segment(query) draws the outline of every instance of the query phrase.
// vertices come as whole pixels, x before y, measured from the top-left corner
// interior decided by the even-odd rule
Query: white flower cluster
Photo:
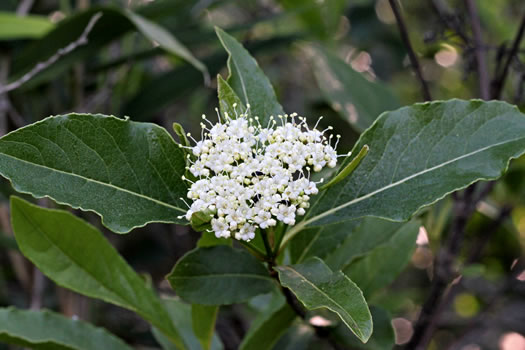
[[[280,221],[289,225],[295,224],[296,215],[304,215],[309,205],[310,196],[318,193],[316,183],[310,180],[310,168],[317,172],[326,166],[334,168],[337,161],[336,146],[331,145],[332,136],[325,138],[324,132],[316,129],[317,125],[310,130],[304,117],[299,117],[296,113],[278,117],[281,123],[277,123],[272,116],[266,128],[262,126],[257,117],[253,118],[248,117],[247,113],[237,115],[235,119],[230,119],[228,115],[214,125],[203,116],[209,127],[202,123],[202,140],[192,147],[186,147],[191,150],[189,171],[197,178],[195,182],[183,177],[192,184],[186,196],[193,201],[185,216],[188,221],[195,212],[206,211],[214,213],[210,223],[215,236],[227,238],[232,236],[237,239],[248,241],[254,238],[257,228],[264,229],[274,226]]]

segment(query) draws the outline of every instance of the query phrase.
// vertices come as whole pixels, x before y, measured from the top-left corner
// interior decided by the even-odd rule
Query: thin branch
[[[455,200],[455,211],[456,215],[453,220],[451,230],[446,242],[437,255],[434,262],[433,278],[429,295],[424,304],[414,327],[414,332],[412,337],[405,347],[406,349],[425,350],[429,343],[433,334],[435,324],[443,309],[442,304],[447,301],[445,297],[450,288],[450,285],[457,276],[454,266],[454,262],[460,251],[461,244],[463,241],[465,228],[469,219],[475,211],[478,200],[481,200],[481,196],[475,197],[475,185],[471,185],[464,191],[463,196],[457,196]],[[488,191],[483,190],[482,193],[488,193]]]
[[[525,31],[525,13],[522,18],[521,23],[509,54],[508,55],[504,65],[500,76],[493,82],[492,89],[492,97],[495,99],[499,99],[501,95],[505,82],[507,76],[512,62],[519,50],[521,41],[522,41]]]
[[[34,0],[22,0],[17,8],[16,13],[19,16],[25,16],[31,9],[34,3]]]
[[[513,101],[514,105],[515,103],[516,105],[521,103],[524,92],[525,78],[525,72],[521,72],[519,78],[517,85],[516,92]]]
[[[456,15],[452,12],[448,6],[440,0],[430,0],[430,3],[434,11],[444,26],[450,28],[456,35],[460,37],[464,44],[468,44],[470,41],[470,39],[465,32],[460,26]]]
[[[390,5],[395,16],[399,29],[401,37],[408,52],[409,57],[414,70],[419,81],[422,87],[423,96],[425,101],[431,101],[432,99],[428,85],[426,81],[423,76],[421,68],[416,54],[411,44],[405,24],[398,5],[396,0],[389,0]]]
[[[99,12],[94,15],[90,20],[82,33],[78,39],[72,42],[65,47],[58,50],[57,52],[44,62],[40,62],[32,68],[32,69],[17,80],[9,84],[0,87],[0,95],[18,88],[42,71],[46,69],[56,62],[62,57],[68,54],[73,51],[79,47],[84,45],[88,43],[88,36],[91,31],[96,23],[103,14]]]
[[[480,21],[476,5],[473,0],[465,0],[466,2],[472,25],[472,30],[474,37],[475,52],[477,64],[477,68],[479,79],[479,83],[480,95],[482,99],[487,100],[490,98],[490,85],[488,73],[488,68],[486,58],[486,53],[483,48],[484,46],[482,37],[482,33]]]

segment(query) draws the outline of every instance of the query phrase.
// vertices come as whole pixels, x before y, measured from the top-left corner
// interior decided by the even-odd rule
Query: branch
[[[520,44],[523,38],[525,31],[525,13],[522,18],[521,23],[509,54],[508,55],[504,65],[500,76],[496,78],[492,85],[492,97],[495,99],[499,99],[501,95],[504,85],[507,76],[512,62],[514,58],[517,54],[519,50]]]
[[[407,349],[422,350],[426,349],[431,339],[436,321],[441,313],[443,303],[446,302],[445,297],[452,281],[456,278],[456,273],[454,267],[454,262],[460,251],[461,244],[463,240],[465,228],[469,219],[476,209],[476,205],[481,196],[475,197],[475,185],[471,185],[464,192],[463,196],[455,200],[455,206],[454,211],[456,214],[452,223],[450,234],[445,244],[440,250],[434,261],[433,278],[430,293],[423,305],[422,309],[414,327],[414,332],[412,337],[405,347]]]
[[[40,62],[33,67],[32,69],[17,80],[9,84],[0,87],[0,95],[18,88],[42,71],[46,69],[56,62],[62,57],[68,54],[73,51],[79,47],[84,45],[88,43],[88,36],[91,31],[96,23],[103,14],[99,12],[94,15],[90,20],[82,33],[78,39],[64,47],[58,50],[57,52],[44,62]]]
[[[408,52],[409,57],[412,65],[417,77],[421,84],[422,88],[423,96],[425,101],[431,101],[432,99],[428,85],[423,76],[421,68],[417,57],[410,42],[410,41],[406,27],[396,0],[389,0],[390,5],[395,16],[399,29],[401,37]]]
[[[488,69],[482,36],[480,20],[477,9],[476,5],[473,0],[465,0],[471,20],[472,24],[472,30],[474,37],[475,52],[477,64],[477,69],[479,77],[479,83],[480,95],[482,99],[487,100],[490,98],[490,85],[488,73]]]

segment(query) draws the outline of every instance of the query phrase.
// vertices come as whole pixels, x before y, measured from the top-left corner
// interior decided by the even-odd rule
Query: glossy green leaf
[[[0,40],[31,39],[41,37],[54,27],[54,25],[47,17],[34,15],[20,16],[12,12],[0,12],[0,21],[1,25],[0,32]]]
[[[370,81],[360,73],[353,70],[350,65],[327,51],[319,47],[312,47],[307,49],[311,56],[311,61],[314,67],[314,72],[317,82],[324,97],[331,104],[332,108],[340,114],[356,131],[361,132],[368,128],[380,114],[388,110],[393,110],[400,107],[400,103],[390,90],[385,87],[383,83]]]
[[[289,288],[305,306],[309,310],[322,308],[326,308],[338,314],[341,319],[362,342],[366,342],[372,333],[372,322],[371,315],[364,297],[358,286],[340,271],[332,272],[324,262],[318,258],[313,258],[303,263],[290,266],[279,266],[275,268],[278,272],[280,281],[283,286]]]
[[[348,328],[341,325],[336,328],[333,332],[336,341],[344,344],[351,349],[368,350],[390,350],[394,348],[395,344],[395,337],[394,330],[391,323],[391,318],[387,311],[375,306],[370,306],[370,309],[374,326],[374,331],[368,342],[365,344],[361,343],[352,333],[348,331]]]
[[[227,80],[229,84],[246,106],[250,105],[251,115],[260,117],[261,124],[265,126],[270,116],[284,115],[283,109],[278,102],[273,88],[269,80],[264,74],[255,60],[243,46],[234,38],[216,26],[216,33],[226,51],[229,53],[228,66],[230,74]]]
[[[177,295],[188,302],[206,305],[223,305],[243,302],[257,295],[272,291],[276,286],[275,282],[270,276],[264,265],[248,252],[223,245],[195,249],[183,256],[177,263],[167,278]]]
[[[66,211],[41,208],[14,196],[11,199],[11,213],[13,230],[21,252],[29,259],[47,276],[59,285],[90,297],[97,298],[134,311],[160,330],[181,348],[185,346],[178,332],[174,327],[161,302],[144,280],[138,275],[132,269],[96,228]]]
[[[191,305],[192,325],[193,331],[195,335],[198,339],[203,349],[207,350],[211,348],[215,327],[215,325],[219,309],[219,307],[206,305],[193,304]]]
[[[263,350],[272,349],[279,339],[287,330],[291,325],[297,316],[288,304],[282,294],[274,294],[266,309],[260,313],[251,325],[240,346],[240,350]]]
[[[419,229],[420,223],[416,220],[401,226],[389,240],[384,244],[374,249],[362,257],[349,264],[342,271],[356,283],[357,283],[366,296],[370,296],[374,292],[383,287],[391,283],[406,266],[409,262],[416,246],[415,244]]]
[[[132,350],[133,348],[124,343],[125,342],[100,327],[98,328],[86,322],[79,320],[73,320],[47,310],[37,311],[21,310],[10,307],[8,308],[0,308],[0,343],[6,343],[34,349],[77,350],[97,350],[101,349]]]
[[[217,75],[217,88],[219,103],[220,110],[222,116],[227,116],[230,118],[235,119],[237,115],[244,113],[246,108],[240,99],[235,92],[231,87],[222,77],[223,76]]]
[[[196,320],[193,319],[192,306],[172,297],[171,299],[164,299],[164,304],[170,316],[173,323],[180,333],[189,350],[203,350],[207,349],[216,350],[223,350],[223,345],[215,332],[211,338],[210,347],[206,348],[202,347],[198,338],[195,334],[192,325]],[[179,348],[157,329],[153,327],[153,334],[164,350],[179,350]]]
[[[75,208],[93,211],[100,215],[104,224],[114,232],[123,233],[151,222],[185,222],[177,217],[185,213],[186,206],[180,198],[186,196],[187,185],[180,179],[185,170],[184,154],[166,130],[154,124],[136,122],[100,115],[70,114],[68,115],[51,117],[8,134],[0,139],[0,174],[10,180],[17,191],[31,194],[38,198],[48,196],[60,203],[68,204]]]
[[[355,152],[367,144],[371,149],[357,169],[348,177],[319,195],[320,197],[307,213],[304,220],[288,232],[285,242],[307,225],[321,225],[368,216],[375,216],[397,221],[407,220],[420,208],[431,204],[448,194],[479,180],[490,180],[498,178],[507,169],[509,161],[525,153],[525,116],[515,107],[503,102],[496,101],[486,102],[478,100],[468,101],[452,100],[448,101],[418,104],[383,114],[360,138],[354,147]]]

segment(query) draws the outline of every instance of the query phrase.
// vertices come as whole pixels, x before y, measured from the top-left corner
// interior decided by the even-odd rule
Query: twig
[[[509,54],[508,55],[502,70],[501,75],[497,76],[492,85],[492,97],[495,99],[499,99],[501,95],[508,72],[511,64],[514,58],[517,54],[522,40],[525,32],[525,13],[522,18],[521,23]]]
[[[408,52],[409,57],[414,70],[419,81],[422,87],[423,96],[425,101],[431,101],[432,99],[428,85],[426,81],[423,76],[422,71],[418,59],[412,46],[410,41],[406,27],[396,0],[389,0],[390,5],[395,16],[399,29],[401,37]]]
[[[486,56],[485,50],[483,48],[483,44],[481,27],[480,20],[477,9],[476,5],[473,0],[465,0],[466,2],[472,25],[472,30],[474,37],[475,52],[477,64],[477,69],[479,77],[479,83],[480,95],[482,99],[487,100],[490,98],[489,92],[490,86]]]
[[[518,281],[517,280],[518,275],[522,272],[525,267],[525,264],[521,258],[515,265],[510,267],[510,273],[502,283],[497,291],[493,292],[493,296],[489,300],[485,302],[485,307],[483,311],[478,313],[469,323],[469,325],[465,331],[447,348],[448,350],[459,349],[459,345],[475,330],[480,330],[486,322],[489,314],[493,311],[501,308],[501,295],[512,290]]]
[[[451,13],[451,11],[446,4],[445,4],[440,0],[430,0],[432,7],[445,27],[447,27],[453,30],[457,36],[461,38],[464,44],[468,44],[471,40],[458,24],[457,17],[455,14]]]
[[[42,273],[38,268],[34,266],[33,269],[33,273],[31,293],[30,300],[30,310],[38,310],[42,308],[43,298],[43,294],[45,287],[46,283],[46,279]]]
[[[517,85],[516,92],[513,101],[514,104],[519,104],[521,103],[524,91],[525,79],[525,72],[521,72],[520,75]]]
[[[96,23],[103,14],[99,12],[94,15],[90,20],[82,33],[78,39],[72,42],[65,47],[60,49],[46,61],[40,62],[34,66],[31,70],[15,81],[0,88],[0,94],[2,94],[14,90],[18,88],[42,71],[46,69],[56,62],[62,57],[68,54],[73,51],[80,46],[82,46],[88,43],[88,36],[91,31]]]
[[[445,244],[440,250],[434,262],[434,268],[433,279],[430,292],[424,304],[414,327],[414,332],[412,337],[405,347],[407,349],[422,350],[426,349],[433,333],[433,327],[442,310],[440,306],[443,302],[449,285],[456,276],[454,268],[454,261],[460,250],[464,235],[464,231],[468,220],[474,212],[476,208],[477,200],[481,197],[474,198],[475,190],[475,186],[471,185],[464,192],[463,196],[459,197],[455,200],[455,210],[456,216],[453,221],[450,233]]]

